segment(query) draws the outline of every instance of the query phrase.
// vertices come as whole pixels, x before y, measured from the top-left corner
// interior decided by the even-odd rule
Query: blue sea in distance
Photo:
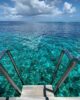
[[[76,57],[80,57],[80,23],[64,23],[60,22],[44,23],[36,23],[18,22],[0,22],[0,54],[1,52],[1,51],[7,49],[11,50],[11,52],[22,77],[22,78],[26,85],[27,84],[33,85],[40,84],[50,84],[52,77],[52,73],[54,72],[56,61],[52,59],[58,59],[59,56],[62,49],[67,49]],[[78,63],[75,67],[70,73],[65,81],[60,88],[56,94],[56,96],[80,96],[80,66]],[[6,54],[0,61],[0,63],[2,63],[9,74],[10,76],[14,81],[20,89],[22,89],[22,85],[10,61],[10,60]],[[0,74],[0,96],[18,96],[18,95],[2,74]],[[67,67],[68,61],[69,61],[67,57],[65,56],[64,56],[58,72],[58,74],[53,85],[53,90],[55,87],[57,82],[64,72]]]

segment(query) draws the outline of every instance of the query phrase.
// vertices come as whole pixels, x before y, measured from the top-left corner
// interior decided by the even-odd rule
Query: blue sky
[[[72,21],[79,21],[80,23],[80,0],[0,0],[0,21],[6,21],[4,20],[10,21],[14,21],[18,20],[23,21],[23,20],[30,21],[69,21],[67,22]]]

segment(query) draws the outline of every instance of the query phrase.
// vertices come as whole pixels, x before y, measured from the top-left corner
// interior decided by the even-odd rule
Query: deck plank
[[[29,96],[36,97],[44,97],[43,93],[44,85],[24,85],[22,91],[21,97],[31,97]],[[47,92],[47,96],[54,96],[53,93],[51,93],[47,91],[46,94]],[[52,86],[50,85],[46,85],[47,88],[52,89]]]

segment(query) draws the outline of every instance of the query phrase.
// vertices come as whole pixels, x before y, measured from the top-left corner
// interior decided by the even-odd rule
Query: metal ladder
[[[44,86],[44,91],[48,91],[53,93],[55,95],[59,88],[65,80],[72,69],[80,62],[80,58],[76,58],[72,56],[70,52],[67,50],[62,50],[59,57],[55,70],[55,72],[53,74],[51,85],[53,83],[55,79],[60,65],[63,57],[65,53],[66,56],[67,54],[67,56],[70,60],[69,65],[68,65],[66,70],[60,79],[57,83],[57,84],[54,90],[49,89]],[[2,64],[0,62],[0,74],[1,72],[4,77],[5,75],[5,77],[15,90],[21,95],[21,91],[16,84],[15,82],[14,84],[14,82],[10,77],[8,73]],[[16,64],[10,51],[11,50],[6,50],[2,52],[0,56],[0,61],[5,55],[6,54],[7,54],[11,61],[18,76],[21,81],[22,85],[26,84],[23,82],[23,81],[17,66],[16,65]]]

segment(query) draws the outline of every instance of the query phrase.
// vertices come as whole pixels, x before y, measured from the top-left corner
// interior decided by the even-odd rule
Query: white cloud
[[[56,0],[55,0],[50,3],[47,2],[46,4],[46,1],[42,0],[44,1],[40,0],[42,1],[38,0],[12,0],[15,4],[14,8],[10,7],[6,5],[6,6],[3,5],[4,12],[8,14],[10,14],[10,13],[14,15],[14,14],[19,15],[27,16],[26,15],[28,16],[31,15],[48,14],[51,14],[56,15],[61,14],[61,12],[55,5],[55,1],[58,1]]]
[[[62,15],[66,13],[72,14],[73,13],[77,10],[75,9],[77,8],[73,7],[73,5],[67,2],[64,3],[64,5],[63,10],[59,9],[58,4],[63,0],[12,0],[14,4],[14,7],[10,7],[9,5],[5,4],[0,6],[1,10],[2,8],[4,12],[3,11],[3,15],[7,18],[11,17],[9,18],[12,19],[20,19],[27,16],[31,16],[42,15],[48,15],[57,16]]]
[[[76,12],[76,8],[74,7],[73,6],[73,5],[67,2],[65,2],[64,5],[64,12],[72,14],[72,13]]]
[[[39,15],[39,14],[53,14],[56,15],[56,14],[61,14],[57,12],[60,12],[59,9],[57,9],[57,7],[54,4],[52,5],[50,3],[46,3],[45,1],[39,1],[39,0],[12,0],[15,1],[15,3],[16,4],[15,7],[17,12],[17,14],[22,14],[22,15]],[[55,2],[55,1],[54,2]],[[56,9],[57,9],[57,10]]]

